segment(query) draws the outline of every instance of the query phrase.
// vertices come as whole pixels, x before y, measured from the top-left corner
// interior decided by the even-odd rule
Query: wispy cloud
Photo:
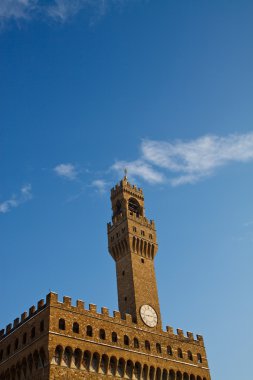
[[[129,0],[47,0],[49,1],[41,0],[0,0],[0,24],[3,26],[7,21],[13,20],[17,21],[39,18],[44,19],[49,18],[59,22],[64,22],[75,15],[79,12],[85,9],[92,9],[96,11],[96,14],[100,16],[106,13],[107,9],[112,6],[119,5],[129,2]]]
[[[136,177],[143,179],[148,182],[151,183],[155,184],[162,183],[165,181],[165,176],[161,173],[156,170],[148,163],[141,159],[138,160],[130,162],[124,161],[117,161],[112,167],[112,169],[117,171],[118,172],[122,175],[124,173],[124,169],[127,168],[128,176],[133,179]]]
[[[253,160],[253,132],[245,134],[235,134],[222,137],[211,135],[203,136],[194,140],[186,141],[178,140],[170,142],[166,141],[143,140],[141,144],[141,157],[135,161],[130,162],[122,161],[117,161],[111,168],[122,171],[123,167],[128,167],[129,173],[140,177],[148,182],[155,183],[170,182],[172,186],[176,186],[189,183],[193,184],[204,178],[213,174],[221,167],[229,164],[233,162],[238,162],[245,163]]]
[[[77,179],[78,173],[77,169],[76,169],[75,165],[74,165],[70,163],[61,163],[54,167],[54,171],[58,176],[66,179],[72,181],[76,179]]]
[[[106,191],[108,184],[105,180],[101,179],[97,179],[97,180],[92,181],[91,186],[96,189],[96,191],[100,193],[100,194],[104,194]]]
[[[0,213],[4,213],[3,214],[11,211],[11,209],[15,208],[28,201],[32,199],[32,191],[31,184],[25,184],[20,190],[20,191],[18,195],[14,194],[11,198],[1,203],[0,204]]]

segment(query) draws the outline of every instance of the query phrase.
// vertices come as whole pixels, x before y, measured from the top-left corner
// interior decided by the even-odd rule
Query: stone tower
[[[112,215],[112,223],[108,223],[108,241],[109,251],[116,263],[119,310],[123,318],[126,313],[131,315],[134,321],[141,325],[145,325],[160,330],[161,328],[161,318],[154,266],[154,260],[158,247],[157,243],[155,225],[153,220],[149,220],[145,217],[144,200],[142,189],[136,187],[130,184],[125,176],[122,181],[111,190]]]
[[[59,301],[57,293],[51,292],[43,299],[29,308],[29,312],[24,312],[4,329],[0,330],[0,380],[110,380],[114,379],[139,380],[211,380],[203,337],[180,329],[175,330],[169,326],[162,330],[161,319],[154,267],[154,259],[158,249],[154,222],[146,219],[144,211],[144,199],[142,190],[130,184],[125,176],[122,181],[111,190],[111,198],[113,214],[112,221],[108,226],[109,251],[116,263],[119,309],[111,314],[105,306],[99,310],[95,304],[87,305],[79,299],[73,305],[71,297],[65,296]]]

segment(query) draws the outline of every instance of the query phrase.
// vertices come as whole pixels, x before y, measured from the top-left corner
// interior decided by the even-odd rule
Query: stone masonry
[[[111,314],[104,306],[99,313],[96,305],[91,304],[86,309],[83,301],[78,300],[74,307],[70,298],[65,295],[60,303],[57,294],[52,292],[47,295],[46,300],[40,300],[37,305],[32,307],[4,329],[0,331],[0,380],[18,380],[103,379],[122,378],[140,380],[211,380],[202,336],[189,332],[185,335],[181,329],[174,332],[172,326],[163,331],[154,268],[154,259],[158,248],[154,221],[147,220],[144,214],[144,199],[142,190],[130,185],[126,177],[111,191],[112,208],[113,212],[112,223],[108,224],[108,237],[109,251],[116,263],[119,309]]]

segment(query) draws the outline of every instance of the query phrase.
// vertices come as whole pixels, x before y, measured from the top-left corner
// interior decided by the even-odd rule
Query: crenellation
[[[101,307],[101,313],[102,315],[109,316],[109,309],[106,307]]]
[[[119,311],[113,311],[113,316],[116,321],[122,320],[121,319],[121,315]]]
[[[71,307],[72,305],[72,301],[71,297],[67,296],[63,296],[63,304],[67,306],[67,307]]]
[[[29,317],[33,315],[36,311],[36,307],[34,305],[30,307],[29,310]]]
[[[133,320],[132,315],[131,315],[127,313],[125,315],[125,320],[127,324],[132,324],[133,322]]]
[[[187,336],[189,339],[190,340],[194,340],[194,336],[192,332],[187,331]]]
[[[169,326],[166,326],[166,331],[167,331],[169,335],[174,335],[174,331],[173,327]]]
[[[12,327],[12,323],[9,323],[6,327],[6,334],[7,334],[11,331]]]
[[[89,311],[93,313],[97,313],[97,305],[95,304],[89,304]]]
[[[77,309],[82,310],[86,309],[85,308],[85,305],[84,301],[80,300],[78,300],[77,299],[76,304]]]
[[[180,337],[184,337],[184,333],[182,329],[177,328],[176,332],[177,330],[177,335]]]
[[[46,299],[46,303],[47,305],[52,304],[57,304],[58,302],[58,294],[54,292],[51,292],[47,294]]]
[[[19,324],[20,319],[18,318],[16,318],[13,323],[13,327],[16,328]]]
[[[37,306],[37,310],[39,310],[43,308],[44,306],[44,299],[42,299],[38,301]]]
[[[23,322],[26,318],[27,320],[27,312],[26,311],[22,313],[21,316],[21,322]]]

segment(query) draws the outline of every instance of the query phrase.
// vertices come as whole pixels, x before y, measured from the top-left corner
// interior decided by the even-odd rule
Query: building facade
[[[175,331],[169,325],[163,332],[154,267],[154,261],[158,248],[154,221],[146,219],[144,209],[144,198],[142,190],[130,184],[126,177],[111,190],[112,213],[112,222],[107,225],[109,251],[116,264],[119,310],[110,315],[109,310],[103,306],[99,312],[95,304],[90,304],[87,309],[83,301],[77,300],[76,305],[72,305],[71,298],[66,297],[60,302],[56,293],[51,292],[46,296],[46,300],[40,300],[37,305],[32,307],[4,329],[0,331],[0,380],[55,380],[66,379],[70,380],[122,378],[140,380],[211,380],[203,339],[203,337],[187,331],[186,336],[180,328]]]

